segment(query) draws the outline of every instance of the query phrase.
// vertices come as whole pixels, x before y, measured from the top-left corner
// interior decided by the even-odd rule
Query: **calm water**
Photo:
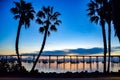
[[[84,71],[93,72],[97,70],[97,71],[102,72],[103,72],[103,65],[102,58],[99,58],[98,61],[100,62],[96,62],[96,58],[92,58],[91,61],[93,62],[89,62],[89,58],[85,58],[85,62],[83,64],[82,59],[83,58],[79,58],[75,59],[77,58],[73,58],[69,59],[67,56],[64,60],[64,58],[60,58],[60,56],[57,60],[55,57],[50,58],[50,64],[48,58],[44,57],[46,58],[43,57],[37,64],[36,69],[38,69],[40,73],[41,72],[47,72],[45,73],[54,72],[60,73],[71,72],[79,72]],[[119,69],[120,71],[120,62],[118,63],[119,62],[115,63],[111,62],[110,65],[110,70],[114,72],[118,72]],[[22,63],[28,71],[29,70],[30,70],[33,64],[33,62],[24,62]],[[78,59],[78,63],[77,61]]]

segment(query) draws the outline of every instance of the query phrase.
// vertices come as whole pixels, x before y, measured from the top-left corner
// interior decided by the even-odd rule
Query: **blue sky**
[[[61,13],[62,15],[58,18],[62,20],[62,24],[56,28],[58,28],[58,31],[56,32],[52,32],[52,34],[47,39],[47,40],[44,51],[45,50],[56,50],[71,49],[84,48],[103,47],[102,36],[101,28],[100,26],[90,22],[89,19],[89,17],[87,15],[87,10],[86,12],[87,6],[87,2],[88,4],[89,0],[24,0],[27,2],[31,2],[36,12],[41,9],[42,6],[52,6],[54,7],[54,11],[57,11]],[[18,0],[0,0],[0,24],[1,22],[0,29],[0,54],[15,54],[15,42],[18,24],[18,20],[14,20],[13,18],[13,14],[10,12],[10,8],[15,6],[13,3],[13,1],[20,1]],[[31,23],[30,28],[26,29],[24,28],[26,27],[22,26],[20,37],[19,47],[20,53],[29,53],[37,51],[40,49],[43,37],[43,35],[38,32],[39,26],[35,21],[31,21]],[[114,31],[112,27],[112,46],[119,46],[119,42],[117,38],[118,37],[114,37]],[[106,25],[106,29],[107,31],[107,27]]]

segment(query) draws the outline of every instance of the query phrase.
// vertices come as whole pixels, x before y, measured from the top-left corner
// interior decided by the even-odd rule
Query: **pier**
[[[82,72],[89,71],[87,72],[99,71],[103,71],[104,56],[96,56],[92,55],[94,56],[84,55],[85,56],[81,55],[83,56],[79,55],[44,55],[40,56],[38,63],[38,64],[41,64],[40,67],[37,67],[37,69],[41,68],[41,67],[42,64],[43,69],[42,67],[41,71],[42,69],[45,70],[49,70],[54,72],[54,68],[56,70],[60,70],[64,72],[64,71],[68,72],[66,71],[73,72],[71,71],[75,72],[79,72],[84,71]],[[33,64],[37,56],[38,55],[28,55],[30,56],[24,55],[20,55],[21,61],[25,63],[29,63]],[[112,67],[114,67],[113,63],[114,64],[120,64],[120,55],[117,55],[113,56],[113,54],[110,58],[111,66],[111,70],[112,72]],[[17,61],[17,56],[15,55],[0,55],[0,60],[16,61]],[[108,55],[106,58],[108,59]],[[44,68],[43,66],[46,66]],[[94,71],[93,69],[94,67]],[[94,65],[96,66],[93,66]]]

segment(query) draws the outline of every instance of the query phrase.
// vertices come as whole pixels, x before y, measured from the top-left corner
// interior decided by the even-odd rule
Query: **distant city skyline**
[[[52,32],[52,33],[47,39],[47,40],[44,51],[50,51],[59,50],[70,49],[85,48],[102,47],[103,49],[103,44],[102,35],[101,26],[94,24],[96,23],[92,23],[89,21],[89,17],[87,15],[87,10],[86,12],[87,7],[87,3],[88,4],[90,0],[69,0],[69,3],[68,0],[28,0],[24,0],[27,2],[31,2],[36,12],[37,13],[40,9],[41,11],[42,6],[53,6],[55,11],[57,11],[61,13],[61,16],[58,18],[63,21],[61,25],[57,27],[58,31],[56,32]],[[15,54],[15,42],[18,25],[18,20],[14,20],[13,15],[10,10],[11,8],[15,6],[13,2],[15,1],[19,2],[19,0],[1,0],[0,3],[0,24],[1,22],[0,29],[0,54]],[[41,47],[41,45],[43,38],[43,34],[42,34],[38,32],[39,26],[35,21],[34,19],[31,23],[30,28],[26,29],[24,28],[26,27],[22,26],[19,43],[19,49],[20,53],[29,53],[39,51]],[[111,36],[112,43],[112,47],[120,46],[118,39],[114,35],[114,30],[112,25],[112,38]],[[107,31],[107,24],[106,26],[106,33]]]

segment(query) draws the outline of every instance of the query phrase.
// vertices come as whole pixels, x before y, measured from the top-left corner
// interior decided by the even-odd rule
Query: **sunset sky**
[[[63,21],[61,25],[57,27],[58,31],[56,32],[52,32],[52,34],[47,39],[47,40],[44,51],[49,50],[51,51],[56,50],[71,49],[84,48],[103,47],[101,27],[100,26],[90,22],[87,13],[86,8],[87,10],[87,5],[89,2],[89,0],[24,0],[27,2],[31,2],[36,12],[38,12],[42,7],[43,6],[52,6],[54,7],[54,11],[57,11],[61,13],[61,16],[58,18]],[[18,24],[18,20],[14,20],[13,17],[13,15],[9,9],[15,6],[13,2],[16,1],[20,1],[18,0],[0,0],[0,54],[15,54],[15,42]],[[39,51],[43,39],[43,35],[42,34],[38,32],[39,26],[35,21],[34,19],[31,23],[30,27],[27,29],[26,30],[24,26],[22,26],[19,43],[19,49],[20,53],[29,53],[37,51]],[[111,36],[112,42],[112,47],[120,46],[118,39],[114,35],[114,30],[112,26],[112,38]],[[106,26],[106,33],[107,31],[107,24]]]

